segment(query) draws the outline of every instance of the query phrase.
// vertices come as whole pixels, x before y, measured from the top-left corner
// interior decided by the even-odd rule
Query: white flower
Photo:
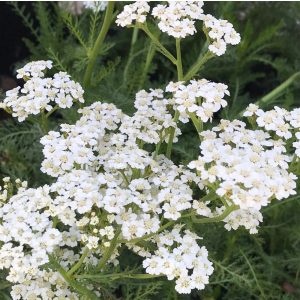
[[[22,88],[18,87],[6,92],[6,96],[1,106],[12,111],[12,116],[17,117],[19,122],[22,122],[32,114],[35,115],[39,114],[40,112],[51,111],[56,103],[60,108],[70,108],[74,102],[78,101],[82,103],[84,102],[83,95],[83,90],[79,83],[72,81],[67,73],[63,72],[56,73],[53,78],[44,78],[47,69],[51,69],[52,65],[52,61],[36,61],[27,64],[21,69],[17,70],[17,78],[24,78],[26,82]]]

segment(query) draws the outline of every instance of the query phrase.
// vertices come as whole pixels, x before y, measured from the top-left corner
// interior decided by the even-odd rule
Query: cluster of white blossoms
[[[127,5],[124,6],[123,10],[117,17],[116,24],[119,26],[123,27],[127,26],[132,25],[135,20],[138,23],[144,23],[146,20],[147,15],[150,11],[150,7],[146,1],[138,1],[131,4]]]
[[[159,275],[163,274],[167,276],[168,280],[175,280],[175,288],[178,293],[183,294],[189,294],[194,289],[202,290],[209,281],[209,277],[213,272],[212,264],[208,259],[208,253],[206,248],[198,245],[197,240],[200,239],[197,235],[186,229],[181,236],[180,230],[181,230],[180,226],[176,226],[171,232],[164,232],[160,234],[155,238],[158,248],[155,253],[146,258],[143,262],[143,265],[147,273],[154,275]]]
[[[300,108],[296,108],[291,111],[275,106],[274,109],[267,111],[262,110],[258,106],[254,104],[250,104],[247,108],[243,115],[243,116],[253,118],[257,125],[263,128],[268,131],[275,133],[277,137],[287,140],[294,138],[296,141],[292,143],[295,149],[295,153],[299,158],[300,156]]]
[[[73,81],[67,73],[63,72],[56,73],[52,78],[44,78],[46,70],[52,68],[52,61],[36,61],[27,64],[22,68],[17,71],[17,78],[22,78],[26,81],[23,87],[17,87],[6,92],[6,97],[0,105],[0,107],[12,113],[12,117],[17,117],[19,122],[23,121],[31,115],[38,115],[40,112],[51,111],[54,107],[56,105],[61,108],[70,108],[73,104],[73,103],[78,101],[82,103],[84,102],[83,95],[84,91],[79,83]]]
[[[73,15],[80,15],[86,10],[90,10],[96,13],[103,11],[107,8],[108,1],[97,1],[91,0],[93,1],[60,1],[58,2],[58,6],[65,11]]]
[[[240,36],[234,29],[232,24],[226,20],[218,19],[209,14],[204,14],[202,9],[203,5],[203,1],[167,1],[166,5],[159,4],[153,8],[151,13],[153,17],[159,20],[158,25],[159,29],[167,34],[176,38],[183,38],[195,34],[197,30],[195,24],[196,20],[202,20],[204,25],[204,30],[208,32],[209,39],[213,42],[209,46],[209,50],[214,54],[219,56],[224,54],[226,50],[227,44],[236,45],[240,43]],[[145,23],[148,14],[150,10],[150,6],[144,1],[138,1],[132,4],[125,5],[122,12],[117,17],[116,24],[123,27],[133,25],[134,21],[141,23]]]
[[[152,15],[159,20],[158,26],[161,31],[167,33],[167,34],[176,38],[184,38],[187,36],[192,35],[196,33],[195,20],[200,20],[203,16],[203,11],[202,7],[204,3],[201,1],[169,1],[167,5],[162,5],[160,4],[153,8]]]
[[[224,99],[225,95],[229,95],[228,87],[225,84],[212,82],[205,79],[199,80],[192,80],[186,86],[184,82],[169,83],[166,88],[166,92],[172,93],[172,99],[168,101],[170,101],[173,105],[174,110],[178,110],[180,113],[180,121],[187,123],[192,114],[194,114],[200,118],[202,122],[212,121],[213,114],[218,111],[223,107],[227,106],[227,101]]]
[[[136,95],[134,105],[137,110],[133,116],[134,117],[124,117],[120,129],[123,134],[129,134],[129,136],[134,138],[134,140],[138,139],[149,144],[158,144],[162,140],[167,140],[169,131],[167,130],[172,127],[175,128],[175,137],[174,142],[177,142],[177,138],[181,133],[180,129],[177,127],[172,115],[168,110],[167,106],[169,105],[170,101],[165,98],[164,91],[160,89],[151,89],[149,93],[144,90],[139,91]]]
[[[239,211],[228,217],[229,224],[226,228],[235,228],[240,224],[251,230],[252,233],[256,232],[255,228],[262,219],[261,214],[258,213],[262,206],[268,205],[272,199],[280,200],[295,194],[296,182],[297,177],[288,171],[289,164],[291,157],[286,154],[286,149],[282,140],[273,140],[267,132],[260,130],[252,130],[246,129],[246,123],[236,120],[232,121],[222,120],[219,126],[215,127],[211,130],[202,132],[203,141],[200,146],[201,154],[197,160],[190,163],[189,168],[196,169],[204,184],[213,188],[217,195],[225,199],[227,206],[235,205],[243,211]],[[241,220],[244,216],[248,220]],[[247,211],[251,216],[247,216]]]
[[[53,253],[56,248],[64,246],[68,244],[68,232],[62,232],[54,228],[48,209],[52,201],[49,195],[49,186],[40,187],[36,189],[26,189],[27,183],[16,180],[18,191],[16,195],[9,197],[1,197],[0,208],[0,269],[9,269],[6,279],[14,284],[12,288],[11,295],[14,299],[57,299],[60,297],[66,297],[69,299],[78,299],[77,295],[69,290],[68,286],[59,273],[44,269],[40,267],[49,262],[48,254]],[[78,255],[75,255],[73,251],[69,251],[65,250],[61,250],[68,258],[68,262],[72,264],[78,259]],[[12,188],[12,184],[5,178],[4,192]]]
[[[226,20],[218,19],[209,14],[203,16],[203,20],[205,28],[208,32],[208,36],[213,42],[209,45],[208,49],[213,53],[218,56],[223,55],[226,51],[227,44],[235,45],[239,44],[241,39],[239,34],[235,31],[232,24]]]
[[[108,2],[109,1],[83,1],[83,7],[87,9],[91,9],[94,12],[104,11],[106,9]]]

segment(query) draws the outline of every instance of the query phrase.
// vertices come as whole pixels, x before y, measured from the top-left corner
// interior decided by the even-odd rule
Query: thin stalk
[[[59,109],[59,106],[57,105],[55,105],[50,111],[46,113],[45,118],[46,116],[46,119],[53,113],[58,109]]]
[[[186,81],[187,81],[194,77],[207,61],[211,59],[211,58],[215,56],[209,51],[207,51],[204,56],[199,57],[199,58],[190,69],[184,77],[183,80]]]
[[[114,7],[114,1],[109,1],[107,6],[103,24],[94,46],[89,57],[89,61],[85,72],[83,82],[83,86],[86,88],[90,83],[95,63],[97,56],[105,38],[109,29],[112,19]]]
[[[110,258],[118,243],[118,236],[120,235],[121,231],[121,227],[119,227],[116,231],[115,235],[110,245],[104,253],[97,267],[98,271],[99,270],[103,269],[105,265]]]
[[[208,218],[203,218],[199,219],[194,216],[192,216],[192,221],[195,223],[199,224],[220,222],[224,220],[231,212],[238,209],[238,206],[234,205],[227,207],[222,214],[216,217]]]
[[[81,266],[82,265],[84,260],[87,256],[89,252],[89,249],[87,248],[85,248],[79,260],[67,273],[69,276],[76,272]]]
[[[125,171],[120,171],[122,170],[119,171],[125,182],[128,187],[129,185],[130,184],[128,179],[124,172]]]
[[[141,241],[143,241],[152,237],[153,236],[154,236],[161,232],[167,228],[175,224],[175,221],[170,221],[164,225],[160,227],[158,231],[148,234],[138,238],[136,238],[129,240],[119,240],[120,243],[126,243],[135,244]]]
[[[53,256],[49,255],[49,260],[51,264],[51,265],[55,270],[59,272],[66,282],[75,290],[80,294],[83,296],[86,296],[88,299],[93,300],[97,300],[99,299],[98,296],[91,291],[80,284],[74,280],[73,280],[71,276],[69,276],[65,269],[59,264]]]
[[[126,78],[126,75],[128,71],[130,65],[133,57],[134,46],[137,40],[139,28],[138,27],[134,27],[131,40],[130,48],[128,57],[125,68],[124,67],[123,78]]]
[[[151,32],[145,24],[141,24],[140,27],[149,37],[157,48],[157,50],[163,54],[166,57],[175,65],[177,65],[177,61],[175,57],[162,45],[159,41]]]
[[[147,73],[148,73],[150,66],[155,54],[156,50],[154,43],[152,42],[149,47],[147,54],[146,60],[141,77],[139,84],[139,90],[141,89],[145,81]]]
[[[178,81],[180,81],[184,80],[183,77],[182,59],[181,54],[180,39],[176,39],[176,53],[177,57],[176,61],[177,73]],[[172,127],[170,130],[170,134],[167,146],[166,156],[170,159],[172,150],[174,137],[175,133],[175,127]],[[175,123],[175,125],[178,121],[180,114],[178,110],[176,110],[175,113],[173,120]]]
[[[169,159],[171,158],[171,154],[172,150],[174,137],[175,133],[175,127],[172,127],[170,130],[169,140],[168,141],[166,155]],[[176,124],[177,123],[179,118],[180,114],[178,110],[176,110],[175,113],[173,120]]]
[[[41,114],[41,119],[40,128],[41,128],[43,133],[46,134],[48,131],[48,126],[47,117],[45,113],[43,111]]]
[[[92,275],[87,274],[75,276],[76,278],[87,279],[106,279],[115,280],[124,278],[137,279],[148,279],[160,277],[166,275],[160,275],[142,274],[136,274],[117,273],[113,274],[108,274],[100,275],[102,274]]]
[[[178,38],[176,38],[176,52],[177,60],[176,64],[178,77],[178,81],[184,80],[183,79],[183,72],[182,61],[181,50],[180,41],[182,41]]]
[[[203,122],[198,118],[197,117],[195,113],[189,113],[189,115],[197,132],[199,136],[200,140],[202,140],[202,138],[200,134],[203,130]]]
[[[300,72],[296,72],[298,73],[295,73],[291,76],[285,81],[269,93],[259,100],[259,101],[255,103],[258,104],[262,103],[267,104],[271,101],[279,97],[285,89],[287,89],[299,76],[300,78]]]

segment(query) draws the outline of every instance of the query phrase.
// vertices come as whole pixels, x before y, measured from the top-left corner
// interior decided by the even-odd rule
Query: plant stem
[[[203,223],[201,224],[208,223],[213,223],[222,221],[233,211],[238,209],[238,206],[234,205],[230,206],[228,206],[224,211],[223,213],[216,217],[208,218],[203,218],[199,219],[194,216],[192,216],[192,220],[193,222],[198,224]]]
[[[42,112],[41,115],[41,119],[40,128],[41,128],[43,133],[46,134],[47,134],[48,130],[47,114],[46,116],[45,112]]]
[[[177,57],[176,61],[177,73],[178,81],[182,81],[183,79],[183,74],[182,61],[181,54],[180,39],[176,39],[176,53]],[[170,160],[172,150],[174,137],[175,133],[175,127],[172,127],[170,130],[170,134],[167,147],[166,155]],[[175,122],[175,126],[178,121],[180,114],[178,110],[176,110],[175,113],[173,120]]]
[[[52,255],[49,255],[49,260],[53,268],[61,274],[61,275],[68,284],[79,293],[84,296],[91,300],[98,300],[99,298],[91,291],[72,279],[72,277],[68,275],[68,274],[65,270],[56,260]]]
[[[89,249],[87,248],[85,248],[79,260],[67,273],[69,276],[76,272],[81,266],[82,265],[84,260],[88,254],[89,253]]]
[[[203,66],[206,62],[214,56],[210,51],[207,51],[204,56],[199,57],[199,58],[190,69],[184,77],[183,80],[186,81],[187,81],[194,77],[194,76]]]
[[[147,54],[146,60],[141,77],[139,84],[139,90],[141,89],[145,81],[146,77],[147,74],[152,61],[155,54],[156,50],[154,43],[152,42],[149,47]]]
[[[46,119],[54,112],[58,109],[59,109],[59,106],[57,105],[55,105],[50,111],[46,113],[45,118],[46,116]]]
[[[172,127],[170,130],[169,140],[168,141],[166,154],[167,158],[171,159],[171,154],[173,145],[173,141],[175,133],[175,127]],[[177,123],[179,118],[180,114],[178,110],[176,110],[175,113],[173,120],[176,124]]]
[[[103,278],[104,279],[109,278],[107,279],[115,280],[124,278],[137,279],[148,279],[160,277],[166,275],[159,275],[143,274],[139,274],[121,273],[117,273],[113,274],[102,274],[104,275],[99,274],[95,275],[91,275],[87,274],[81,275],[76,276],[76,278],[89,279],[99,279]]]
[[[103,42],[109,29],[112,19],[114,7],[114,1],[109,1],[107,6],[103,24],[100,32],[89,57],[89,61],[84,75],[83,84],[84,88],[85,88],[90,85],[90,83],[95,63],[97,55],[98,55],[99,51],[103,44]]]
[[[287,88],[299,77],[300,77],[300,72],[296,72],[298,73],[295,73],[291,76],[285,81],[269,93],[259,100],[256,104],[262,103],[267,104],[271,101],[279,97],[283,91]]]
[[[176,64],[178,77],[178,81],[182,81],[183,79],[183,71],[182,62],[181,51],[180,40],[181,42],[180,38],[176,38],[176,51],[177,59]]]
[[[110,258],[112,254],[118,243],[118,236],[120,235],[121,231],[121,227],[118,227],[116,231],[115,235],[110,245],[106,250],[103,255],[97,267],[98,271],[99,270],[103,269],[106,263]]]
[[[120,243],[126,243],[135,244],[139,242],[150,238],[161,232],[167,228],[175,224],[177,222],[173,221],[170,221],[164,225],[160,227],[158,231],[148,234],[138,238],[136,238],[129,240],[119,240]]]
[[[147,34],[157,48],[159,52],[160,52],[166,57],[175,65],[177,65],[177,61],[175,57],[162,45],[159,41],[151,32],[148,28],[146,24],[139,24],[140,28]]]
[[[194,126],[196,129],[199,136],[200,140],[202,140],[202,136],[200,134],[203,130],[203,123],[201,119],[200,121],[199,117],[198,119],[195,113],[189,113],[189,115],[192,121]]]

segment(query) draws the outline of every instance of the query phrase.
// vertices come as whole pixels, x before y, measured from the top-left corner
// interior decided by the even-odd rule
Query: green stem
[[[124,172],[125,171],[120,170],[119,171],[123,178],[127,186],[129,186],[129,184],[130,184],[128,179]]]
[[[177,57],[176,61],[177,73],[178,81],[182,81],[183,79],[183,74],[182,61],[181,54],[180,39],[176,39],[176,53]],[[170,160],[172,150],[174,137],[176,128],[174,127],[173,126],[170,130],[170,134],[167,147],[166,155]],[[175,123],[175,125],[178,121],[180,114],[178,110],[176,110],[175,113],[173,120]]]
[[[46,119],[53,113],[58,109],[59,109],[59,106],[57,105],[55,105],[50,111],[46,113],[45,118],[46,116]]]
[[[133,31],[132,36],[130,47],[128,58],[125,66],[123,74],[123,78],[125,79],[130,65],[133,58],[134,46],[137,40],[139,28],[138,27],[134,27]]]
[[[203,218],[199,219],[194,216],[192,216],[192,221],[195,223],[199,224],[220,222],[224,220],[231,212],[238,209],[238,206],[234,205],[233,205],[226,208],[223,213],[216,217],[208,218]]]
[[[148,279],[160,277],[166,275],[160,275],[142,274],[136,274],[117,273],[113,274],[108,274],[100,275],[102,274],[92,275],[87,274],[75,276],[76,278],[87,279],[96,279],[94,280],[100,279],[104,279],[109,278],[107,279],[115,280],[124,278],[137,279]]]
[[[299,76],[300,78],[300,72],[297,72],[291,76],[285,81],[269,93],[262,98],[257,102],[255,103],[258,104],[262,103],[267,104],[271,101],[279,97],[285,89],[291,85]]]
[[[175,127],[173,127],[170,129],[170,133],[167,147],[166,155],[169,159],[171,158],[171,154],[173,145],[173,141],[175,133]],[[173,120],[176,124],[177,123],[179,118],[180,114],[178,110],[176,110],[175,113]]]
[[[118,236],[120,235],[121,231],[121,227],[118,227],[115,233],[115,235],[110,245],[106,250],[103,255],[97,267],[98,270],[102,270],[107,262],[110,258],[118,243]]]
[[[76,272],[81,266],[82,265],[84,260],[87,256],[89,252],[89,249],[87,248],[85,248],[79,260],[67,273],[69,276]]]
[[[49,255],[49,260],[53,268],[58,272],[59,272],[66,282],[75,290],[80,294],[87,297],[88,299],[93,300],[98,300],[99,298],[91,291],[72,279],[72,277],[68,275],[68,274],[65,270],[56,260],[53,255]]]
[[[163,54],[165,56],[175,65],[177,65],[177,61],[175,57],[162,45],[159,41],[151,32],[148,28],[146,24],[139,24],[140,28],[147,34],[157,48],[157,50]]]
[[[181,50],[180,41],[182,41],[178,38],[176,38],[176,48],[177,62],[176,64],[178,77],[178,81],[184,80],[183,79],[183,70],[182,63]]]
[[[203,130],[203,123],[201,119],[197,118],[196,114],[194,113],[189,113],[189,115],[192,121],[195,128],[196,129],[199,136],[200,140],[202,140],[202,138],[200,134]]]
[[[114,1],[109,1],[107,6],[103,24],[94,46],[89,57],[89,61],[84,75],[83,84],[84,88],[86,88],[90,83],[95,63],[97,55],[98,55],[99,51],[103,44],[103,42],[106,36],[110,26],[112,19],[114,7]]]
[[[151,43],[148,50],[146,60],[141,77],[139,84],[139,90],[141,89],[144,83],[148,72],[152,61],[154,57],[156,50],[155,45],[152,43]]]
[[[199,58],[190,69],[184,77],[183,80],[186,81],[187,81],[194,77],[207,61],[211,59],[211,58],[215,56],[209,51],[207,51],[204,56],[199,57]]]
[[[141,241],[143,241],[152,237],[163,231],[167,228],[175,224],[177,222],[173,221],[170,221],[164,225],[160,227],[158,231],[148,234],[138,238],[130,239],[132,240],[128,240],[122,239],[124,240],[119,240],[120,243],[124,243],[135,244]]]
[[[48,127],[47,116],[43,111],[41,114],[41,122],[40,126],[42,130],[42,131],[44,134],[48,133]]]

